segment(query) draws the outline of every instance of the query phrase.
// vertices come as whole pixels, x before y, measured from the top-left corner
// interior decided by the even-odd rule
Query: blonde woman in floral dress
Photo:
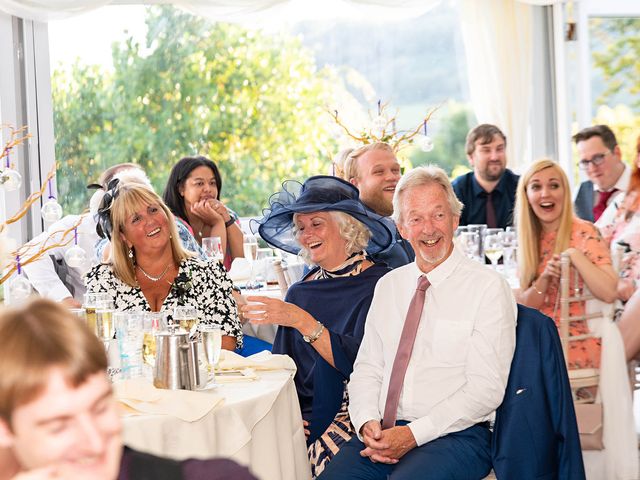
[[[520,179],[516,196],[516,218],[519,246],[519,273],[521,289],[519,302],[538,309],[559,323],[559,300],[560,254],[564,252],[568,253],[572,264],[579,273],[577,280],[573,277],[569,288],[580,290],[586,285],[595,297],[607,303],[614,301],[616,297],[617,276],[612,266],[608,247],[594,224],[574,217],[568,180],[560,166],[552,160],[544,159],[533,163]],[[572,341],[569,347],[569,369],[599,368],[601,344],[599,339],[589,338],[582,340]],[[570,335],[588,334],[587,321],[571,323]],[[578,315],[584,312],[584,303],[571,303],[571,315]]]

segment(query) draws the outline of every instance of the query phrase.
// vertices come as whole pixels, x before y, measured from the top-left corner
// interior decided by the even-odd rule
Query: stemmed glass
[[[485,255],[489,258],[493,266],[494,270],[497,270],[497,265],[500,258],[501,258],[503,254],[502,233],[491,233],[486,236],[484,240],[484,251]]]
[[[208,258],[214,259],[220,262],[222,262],[224,258],[224,254],[222,250],[222,243],[220,237],[216,236],[212,237],[206,237],[202,239],[202,247],[204,251]]]
[[[255,261],[257,257],[258,251],[258,242],[256,237],[252,235],[244,234],[243,245],[244,256],[249,263],[250,267],[250,275],[249,280],[246,286],[247,289],[258,289],[259,285],[256,280],[255,275],[254,267]]]
[[[175,307],[173,319],[184,331],[188,332],[190,336],[194,335],[196,331],[198,320],[197,312],[195,308],[192,307],[182,306]]]
[[[515,266],[515,255],[517,244],[517,239],[516,232],[512,229],[508,229],[502,234],[503,252],[504,256],[503,263],[506,268],[510,268]]]
[[[468,258],[477,260],[478,258],[479,245],[478,244],[479,240],[479,236],[478,232],[472,231],[464,231],[459,234],[458,241],[461,247]]]
[[[214,371],[220,357],[222,340],[222,331],[220,327],[216,325],[201,325],[199,328],[203,350],[208,369],[212,376],[215,376]]]

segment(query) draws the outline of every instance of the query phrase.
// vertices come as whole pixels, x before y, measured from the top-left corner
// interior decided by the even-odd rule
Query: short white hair
[[[459,217],[464,205],[457,197],[446,173],[442,168],[434,165],[423,166],[417,167],[402,176],[396,187],[393,199],[393,210],[392,219],[398,224],[402,221],[401,214],[401,195],[406,191],[416,187],[432,184],[438,184],[444,189],[452,214]]]
[[[366,225],[347,213],[339,211],[329,211],[331,218],[337,222],[340,235],[346,242],[346,252],[347,256],[365,249],[369,242],[371,235],[370,231]],[[302,247],[299,254],[307,264],[311,263],[308,250]],[[298,234],[298,230],[295,223],[296,218],[298,214],[293,214],[293,225],[292,232],[297,239]]]

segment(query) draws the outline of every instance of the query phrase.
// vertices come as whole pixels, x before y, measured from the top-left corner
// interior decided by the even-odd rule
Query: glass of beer
[[[97,328],[96,321],[96,309],[99,303],[108,299],[108,295],[104,293],[86,293],[83,307],[85,312],[86,322],[88,326],[96,335],[100,336]]]
[[[111,300],[101,299],[103,300],[98,301],[95,310],[95,326],[98,337],[105,341],[111,341],[114,337],[115,331],[113,319],[114,305]]]

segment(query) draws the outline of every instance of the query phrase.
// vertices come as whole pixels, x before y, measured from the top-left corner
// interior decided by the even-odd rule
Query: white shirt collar
[[[616,188],[618,191],[625,192],[627,191],[629,185],[631,174],[631,168],[624,162],[624,170],[611,190]],[[594,182],[594,190],[599,192],[603,191]]]
[[[415,261],[412,264],[415,272],[416,282],[418,277],[424,274],[432,285],[436,286],[450,276],[462,259],[466,258],[462,252],[454,245],[450,254],[442,263],[426,274],[422,272]]]

